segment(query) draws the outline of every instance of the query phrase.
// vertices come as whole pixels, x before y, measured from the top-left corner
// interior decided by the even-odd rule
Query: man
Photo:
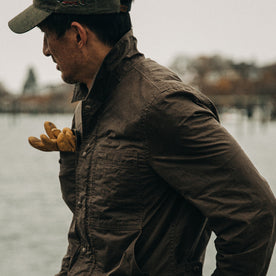
[[[266,275],[275,242],[276,230],[276,201],[269,187],[234,140],[220,124],[215,107],[203,94],[182,83],[174,73],[143,56],[136,48],[136,41],[132,34],[129,13],[131,1],[107,0],[67,1],[35,0],[31,7],[9,22],[10,29],[18,33],[23,33],[38,25],[44,34],[43,53],[53,59],[65,82],[76,84],[73,100],[81,103],[76,110],[72,128],[78,137],[76,151],[73,132],[67,129],[61,132],[52,124],[47,122],[45,127],[49,137],[41,135],[41,139],[29,140],[33,146],[42,150],[60,150],[60,179],[63,198],[74,214],[69,233],[69,244],[59,276],[68,275],[159,275],[201,275],[205,250],[212,230],[216,235],[217,263],[214,275]]]

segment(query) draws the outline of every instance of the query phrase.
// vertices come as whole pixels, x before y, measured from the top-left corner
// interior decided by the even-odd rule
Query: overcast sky
[[[177,54],[182,54],[193,56],[204,54],[221,54],[236,60],[254,61],[260,64],[276,62],[276,0],[135,0],[131,13],[133,24],[134,34],[138,39],[138,48],[147,56],[167,66]],[[33,66],[36,70],[39,83],[44,84],[49,82],[56,83],[60,81],[60,74],[56,69],[50,58],[42,56],[42,33],[37,29],[23,35],[17,35],[11,32],[7,26],[8,21],[31,4],[32,0],[14,0],[2,2],[0,21],[1,40],[0,45],[0,81],[10,90],[15,92],[20,90],[25,79],[28,66]]]

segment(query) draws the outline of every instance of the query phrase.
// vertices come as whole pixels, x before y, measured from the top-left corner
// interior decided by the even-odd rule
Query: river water
[[[62,257],[65,253],[67,245],[67,233],[72,216],[69,210],[65,205],[61,198],[58,179],[58,153],[43,153],[30,147],[27,141],[27,136],[39,136],[43,131],[43,122],[47,120],[54,122],[60,128],[71,125],[71,115],[20,115],[14,116],[0,113],[0,236],[0,276],[53,276],[59,270]],[[276,147],[276,122],[262,123],[255,118],[250,120],[236,113],[227,113],[222,116],[222,123],[238,141],[260,172],[268,181],[275,195],[276,193],[276,169],[275,165]],[[215,267],[215,251],[212,238],[209,244],[204,269],[204,275],[210,275]],[[276,254],[274,253],[268,274],[270,276],[276,275]]]

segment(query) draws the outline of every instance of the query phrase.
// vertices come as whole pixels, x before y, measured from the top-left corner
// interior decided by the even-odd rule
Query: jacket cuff
[[[60,155],[59,163],[62,164],[63,164],[67,166],[73,166],[75,165],[76,153],[74,152],[62,152],[61,150]]]

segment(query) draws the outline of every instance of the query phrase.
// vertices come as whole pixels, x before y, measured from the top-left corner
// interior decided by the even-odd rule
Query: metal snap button
[[[85,108],[85,111],[90,111],[91,110],[91,106],[89,105],[87,105],[83,108]]]
[[[193,267],[193,271],[197,273],[199,273],[201,270],[201,266],[200,265],[196,265]]]

